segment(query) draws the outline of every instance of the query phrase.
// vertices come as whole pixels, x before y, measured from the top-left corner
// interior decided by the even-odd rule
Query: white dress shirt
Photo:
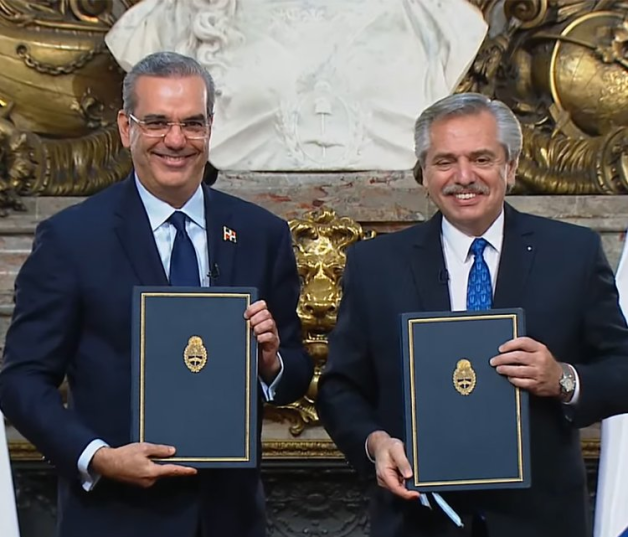
[[[475,237],[467,235],[458,229],[443,216],[442,225],[442,236],[443,252],[448,275],[448,282],[450,298],[450,304],[452,311],[466,311],[466,303],[468,280],[469,273],[474,261],[474,256],[470,249]],[[482,236],[488,243],[482,254],[490,272],[493,295],[495,291],[502,249],[504,230],[504,214],[503,209],[499,216]],[[563,404],[570,405],[576,404],[579,398],[579,379],[576,369],[570,366],[575,378],[575,390],[571,400]]]
[[[474,255],[470,251],[471,246],[476,237],[467,235],[458,229],[443,217],[442,224],[442,236],[443,252],[448,275],[448,282],[450,298],[450,304],[452,311],[466,311],[467,290],[469,273],[474,261]],[[488,243],[484,251],[483,256],[490,272],[492,288],[494,295],[503,240],[504,216],[503,210],[496,220],[482,236]]]
[[[171,254],[176,234],[176,228],[168,220],[175,210],[172,206],[156,197],[145,188],[135,175],[135,183],[142,202],[146,211],[165,273],[169,277]],[[201,185],[180,210],[187,215],[186,230],[194,247],[196,254],[201,285],[206,287],[211,284],[209,274],[209,253],[207,239],[204,196]],[[90,470],[89,466],[94,455],[101,447],[108,447],[107,443],[100,439],[96,439],[91,442],[80,455],[77,464],[83,488],[88,491],[93,489],[100,477]],[[279,353],[280,371],[269,387],[260,377],[259,382],[266,401],[272,401],[283,373],[283,362]]]
[[[469,273],[474,261],[474,255],[470,250],[473,242],[477,237],[467,235],[457,228],[443,216],[442,223],[441,235],[444,258],[448,276],[448,284],[450,299],[450,306],[452,311],[466,311],[466,306],[468,279]],[[502,249],[504,233],[504,214],[503,209],[499,216],[482,236],[488,243],[482,254],[490,272],[493,295],[495,291]],[[579,396],[579,379],[576,369],[571,367],[576,379],[576,386],[572,399],[565,405],[572,405],[577,403]],[[374,462],[367,448],[367,439],[365,446],[367,457]]]
[[[140,197],[145,208],[164,269],[166,276],[169,277],[171,254],[177,230],[168,220],[176,210],[172,206],[156,197],[147,190],[136,177],[135,181]],[[207,238],[204,197],[202,188],[200,184],[196,191],[180,210],[187,216],[185,227],[195,250],[198,263],[198,267],[201,286],[209,286],[209,252],[207,242]]]

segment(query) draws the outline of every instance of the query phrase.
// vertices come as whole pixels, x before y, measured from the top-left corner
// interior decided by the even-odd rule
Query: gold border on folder
[[[421,482],[419,477],[418,460],[418,441],[416,411],[416,388],[413,363],[414,363],[414,343],[413,324],[423,323],[465,321],[493,319],[511,319],[513,324],[513,338],[518,337],[517,314],[486,314],[488,315],[449,317],[441,317],[414,319],[408,319],[409,351],[412,428],[413,436],[412,441],[413,465],[413,473],[414,485],[418,488],[423,486],[458,485],[491,484],[514,483],[523,481],[523,447],[521,413],[520,389],[515,386],[515,392],[517,431],[518,463],[518,476],[513,478],[491,479],[479,479]]]
[[[139,422],[139,436],[140,442],[145,442],[145,318],[145,297],[177,297],[200,298],[245,298],[247,308],[251,303],[251,295],[247,293],[173,293],[147,292],[141,294],[140,319],[140,351]],[[246,376],[245,389],[247,401],[245,423],[245,457],[173,457],[165,459],[153,459],[158,461],[175,462],[248,462],[250,458],[250,420],[251,406],[254,402],[251,397],[251,378],[250,371],[251,337],[250,322],[246,321],[245,325],[246,329]]]

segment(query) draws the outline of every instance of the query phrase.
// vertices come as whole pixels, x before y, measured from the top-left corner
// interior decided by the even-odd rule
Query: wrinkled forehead
[[[427,153],[427,158],[443,155],[450,156],[488,154],[492,154],[500,158],[506,158],[507,151],[500,139],[498,125],[493,115],[487,111],[482,112],[450,115],[438,119],[430,126],[430,143]]]
[[[199,76],[171,77],[139,76],[134,88],[135,110],[143,115],[149,114],[175,118],[190,117],[201,114],[205,116],[207,108],[207,90],[204,80]]]

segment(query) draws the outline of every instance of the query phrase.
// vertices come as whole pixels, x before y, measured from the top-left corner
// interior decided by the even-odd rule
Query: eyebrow
[[[470,155],[473,158],[484,156],[496,157],[497,155],[493,150],[487,149],[483,149],[472,152]]]
[[[456,156],[452,153],[437,153],[432,157],[431,161],[434,161],[442,159],[454,159],[455,161]]]
[[[497,156],[495,152],[489,149],[482,149],[471,152],[469,156],[472,158],[477,158],[482,156],[486,156],[495,157]],[[438,153],[433,156],[431,160],[434,161],[441,159],[457,160],[458,155],[451,153],[443,152],[445,153]]]
[[[155,120],[164,121],[173,121],[169,117],[162,114],[148,114],[142,119],[145,121]],[[200,113],[195,115],[184,118],[180,121],[189,121],[200,120],[207,121],[207,117],[204,114]]]

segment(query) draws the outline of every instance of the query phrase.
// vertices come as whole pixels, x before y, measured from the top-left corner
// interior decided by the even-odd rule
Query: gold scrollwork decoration
[[[502,100],[512,107],[524,126],[524,148],[514,193],[571,194],[627,193],[625,133],[621,130],[628,127],[628,1],[620,0],[468,0],[479,9],[492,26],[485,42],[457,91],[476,91]],[[19,195],[86,195],[122,178],[130,170],[130,160],[122,148],[111,144],[110,134],[120,102],[121,72],[105,48],[102,37],[117,17],[137,0],[42,0],[36,3],[23,0],[0,0],[0,101],[15,105],[1,116],[23,135],[20,154],[22,160],[27,144],[36,170],[29,178],[17,173],[0,175],[1,201],[5,209],[19,205]],[[104,161],[113,163],[116,173],[96,169]],[[8,139],[17,144],[15,136],[4,136],[2,152],[9,152]],[[16,167],[5,158],[5,169]],[[70,174],[61,168],[72,162]],[[96,183],[87,185],[84,178],[96,179]],[[71,142],[66,148],[56,142]],[[55,76],[54,93],[50,78]],[[78,170],[86,175],[77,178]]]
[[[488,35],[467,75],[456,91],[475,91],[506,102],[520,119],[523,127],[523,149],[519,163],[515,194],[619,194],[628,192],[627,172],[628,152],[627,138],[628,120],[628,2],[624,0],[509,0],[503,3],[491,3],[484,12],[488,21],[499,20],[491,10],[502,9],[507,20],[500,32],[492,31]]]
[[[344,457],[332,441],[297,441],[293,440],[275,441],[262,441],[263,460],[292,459],[298,460],[303,459],[343,459]],[[28,462],[35,462],[42,461],[43,457],[31,443],[24,441],[9,441],[9,448],[11,461]],[[582,438],[581,443],[582,452],[585,459],[592,460],[599,460],[600,450],[600,438]]]
[[[69,0],[69,7],[71,11],[77,19],[90,24],[97,24],[103,20],[112,25],[114,21],[111,15],[112,2],[109,0]]]
[[[124,11],[135,2],[131,0],[39,0],[35,1],[27,0],[0,0],[0,18],[22,27],[36,26],[58,30],[81,31],[87,29],[98,32],[106,32],[112,26],[115,21],[114,11]]]
[[[522,30],[536,27],[543,23],[548,14],[548,0],[507,0],[504,4],[504,10],[507,17],[520,21]]]
[[[19,195],[28,190],[29,180],[35,175],[37,167],[35,152],[32,146],[33,136],[17,130],[11,123],[0,116],[0,216],[6,216],[8,208],[20,211],[25,209]]]
[[[88,87],[83,94],[80,99],[75,100],[70,107],[73,110],[78,112],[84,120],[86,125],[92,129],[109,126],[112,122],[104,119],[105,109],[104,103],[94,96],[92,88]]]
[[[123,178],[131,169],[130,156],[120,142],[115,119],[121,104],[120,89],[123,73],[107,50],[104,41],[104,32],[111,27],[114,13],[121,14],[131,3],[127,0],[43,0],[39,3],[20,0],[0,0],[0,214],[7,214],[8,209],[24,209],[21,196],[48,195],[89,195]]]
[[[524,143],[517,178],[519,192],[541,192],[557,194],[582,195],[589,194],[615,194],[628,191],[628,176],[625,157],[628,153],[628,128],[617,129],[606,135],[594,138],[572,139],[563,134],[552,135],[531,127],[524,127]]]
[[[343,455],[331,440],[325,440],[307,441],[303,440],[297,441],[291,440],[289,441],[262,441],[262,448],[263,456],[264,460],[275,459],[344,459]]]
[[[127,174],[131,166],[130,154],[121,146],[116,124],[76,140],[46,140],[29,132],[20,131],[10,122],[0,117],[0,209],[24,209],[19,196],[44,194],[61,196],[78,195],[87,195],[97,192]]]

